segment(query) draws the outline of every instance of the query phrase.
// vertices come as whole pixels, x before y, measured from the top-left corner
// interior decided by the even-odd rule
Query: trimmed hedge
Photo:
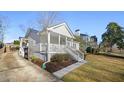
[[[86,50],[87,53],[91,53],[92,49],[91,47],[87,47]]]
[[[87,53],[98,54],[99,50],[99,48],[97,48],[87,47],[86,51]]]
[[[60,62],[58,63],[65,61],[70,61],[68,60],[72,59],[70,55],[68,54],[56,54],[51,57],[51,62]]]
[[[46,66],[46,70],[52,73],[66,67],[72,64],[78,62],[74,60],[70,55],[66,54],[56,54],[51,57],[51,62],[47,63]]]

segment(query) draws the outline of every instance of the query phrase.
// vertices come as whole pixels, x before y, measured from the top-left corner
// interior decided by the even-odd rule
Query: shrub
[[[92,53],[92,48],[91,47],[87,47],[86,52],[88,53]]]
[[[62,56],[60,54],[56,54],[51,57],[51,62],[61,62],[62,60]]]
[[[20,41],[18,40],[14,40],[13,44],[15,45],[19,45],[20,43]]]
[[[66,54],[56,54],[51,57],[51,62],[47,63],[46,66],[46,70],[52,73],[66,67],[72,64],[78,62],[74,60],[73,59],[70,55]]]
[[[19,50],[19,46],[18,45],[16,46],[9,46],[10,50],[13,51]]]
[[[34,56],[31,57],[31,62],[32,62],[37,65],[41,67],[44,62],[43,60]]]
[[[98,49],[100,48],[97,48],[87,47],[86,51],[87,53],[98,54],[100,50]]]
[[[93,54],[98,54],[100,50],[99,49],[99,48],[95,49],[94,48]]]
[[[66,54],[56,54],[51,57],[51,62],[58,62],[69,61],[71,59],[70,55]]]
[[[16,50],[19,50],[19,46],[16,46]]]
[[[72,57],[68,54],[63,54],[63,61],[69,61],[71,58]]]
[[[34,62],[37,58],[34,56],[31,57],[31,62]]]

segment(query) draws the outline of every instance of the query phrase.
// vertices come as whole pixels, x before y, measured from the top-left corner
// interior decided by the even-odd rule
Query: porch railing
[[[64,52],[64,48],[68,47],[78,50],[79,48],[79,43],[75,42],[71,42],[67,41],[66,45],[53,44],[49,44],[49,52]],[[40,51],[45,52],[47,51],[47,43],[41,43],[40,46]]]

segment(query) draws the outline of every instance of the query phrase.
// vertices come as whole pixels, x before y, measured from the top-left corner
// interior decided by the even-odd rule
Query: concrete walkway
[[[53,73],[53,76],[54,74],[57,78],[61,79],[62,77],[70,72],[75,69],[86,63],[85,59],[84,62],[78,62],[69,66],[66,67],[60,70]]]
[[[5,82],[41,82],[56,81],[60,81],[57,78],[48,72],[42,69],[36,65],[32,63],[31,62],[24,59],[17,55],[19,54],[16,52],[8,52],[2,55],[2,59],[0,61],[0,81]]]

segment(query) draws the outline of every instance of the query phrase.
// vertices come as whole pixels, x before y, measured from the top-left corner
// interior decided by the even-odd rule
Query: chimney
[[[80,29],[76,29],[75,31],[75,35],[80,36]]]

